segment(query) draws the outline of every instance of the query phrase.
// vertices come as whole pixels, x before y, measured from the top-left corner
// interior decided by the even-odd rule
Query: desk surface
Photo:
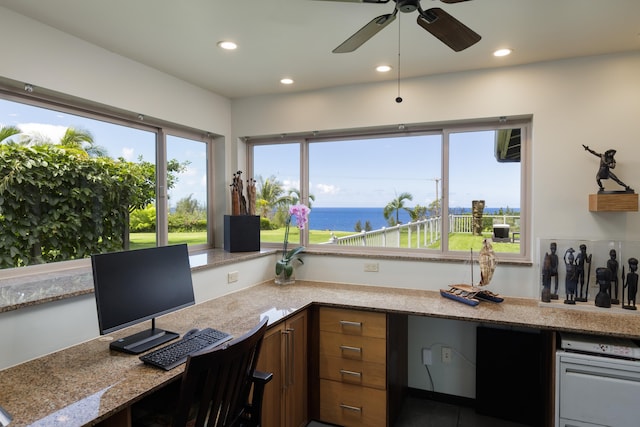
[[[469,321],[535,328],[640,338],[640,316],[609,312],[604,309],[589,311],[540,306],[538,302],[530,299],[508,298],[501,304],[483,303],[475,308],[441,297],[438,292],[390,288],[305,282],[298,282],[293,285],[283,287],[268,283],[259,285],[199,304],[162,317],[157,320],[158,327],[183,333],[192,328],[214,327],[239,336],[255,325],[263,315],[268,315],[271,324],[311,304],[332,305]],[[110,351],[105,336],[95,339],[5,370],[0,372],[0,404],[15,418],[11,425],[64,426],[90,425],[120,411],[144,396],[174,380],[183,373],[183,366],[167,372],[143,365],[136,356]],[[145,323],[108,336],[118,338],[149,326]]]

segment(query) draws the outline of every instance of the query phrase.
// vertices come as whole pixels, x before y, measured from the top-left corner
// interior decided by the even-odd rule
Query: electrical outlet
[[[379,264],[377,263],[365,263],[364,266],[364,271],[367,272],[378,272],[379,270]]]
[[[432,365],[433,361],[432,351],[431,348],[423,348],[422,351],[422,361],[423,365]]]
[[[239,272],[237,271],[232,271],[234,272],[229,272],[228,275],[227,282],[230,283],[237,282],[239,277]]]
[[[452,359],[452,349],[449,347],[442,347],[441,355],[442,359],[442,363],[447,364],[451,363]]]

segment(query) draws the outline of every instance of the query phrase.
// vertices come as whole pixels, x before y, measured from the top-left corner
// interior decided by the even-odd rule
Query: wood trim
[[[621,193],[619,194],[589,194],[589,211],[596,212],[638,212],[638,194]]]

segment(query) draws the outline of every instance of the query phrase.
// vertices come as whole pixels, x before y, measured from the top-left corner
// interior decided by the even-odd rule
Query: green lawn
[[[184,243],[191,244],[205,244],[207,240],[206,232],[194,232],[190,233],[184,232],[186,233],[169,233],[169,243],[172,244]],[[152,247],[156,246],[156,233],[130,233],[130,245],[131,249],[138,249]]]
[[[458,233],[454,233],[449,236],[449,242],[450,250],[461,251],[469,251],[472,249],[477,252],[481,249],[483,238],[492,236],[488,232],[483,236],[473,236],[468,234]],[[202,244],[206,243],[206,232],[199,232],[195,233],[169,233],[169,244],[185,243],[192,244]],[[341,237],[350,235],[356,233],[339,231],[334,232],[319,230],[309,230],[310,244],[319,244],[328,242],[332,236]],[[137,249],[155,246],[155,233],[131,233],[130,237],[131,243],[131,249]],[[273,230],[261,230],[261,242],[283,243],[285,228]],[[493,247],[496,252],[519,253],[520,249],[520,243],[506,243],[494,242]],[[294,227],[290,229],[289,239],[290,245],[299,242],[299,230]],[[401,247],[407,247],[408,233],[402,233],[401,238]],[[412,248],[416,248],[416,234],[412,233]],[[439,242],[438,242],[430,247],[439,248]]]

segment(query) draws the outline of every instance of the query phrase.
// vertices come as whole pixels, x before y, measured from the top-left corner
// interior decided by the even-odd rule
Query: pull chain
[[[401,21],[400,23],[401,17],[401,13],[398,17],[398,49],[397,82],[397,89],[398,95],[395,99],[396,103],[401,103],[403,100],[401,96],[400,95],[400,80],[401,48]]]

